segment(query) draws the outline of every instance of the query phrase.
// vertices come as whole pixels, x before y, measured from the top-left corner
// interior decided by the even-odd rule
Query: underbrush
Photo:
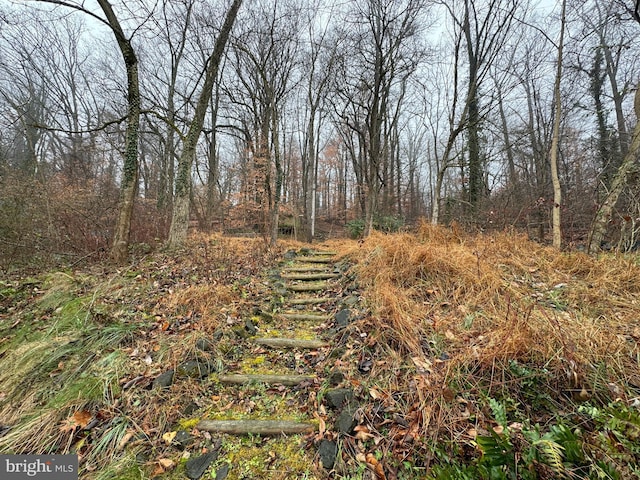
[[[354,267],[345,275],[351,281],[334,292],[337,297],[360,298],[364,306],[353,307],[353,322],[336,330],[335,343],[322,369],[339,370],[358,405],[355,430],[348,436],[332,431],[332,424],[322,425],[323,439],[335,440],[339,453],[332,471],[323,473],[334,479],[535,479],[568,478],[619,479],[638,478],[640,459],[640,268],[637,256],[604,254],[597,258],[574,252],[561,253],[513,233],[470,236],[451,229],[423,225],[416,234],[375,234],[361,242],[333,242],[331,248]],[[255,306],[273,294],[261,274],[287,248],[301,248],[301,244],[287,243],[269,252],[260,240],[236,240],[218,236],[198,236],[180,253],[154,253],[121,270],[65,271],[0,282],[0,450],[9,453],[78,453],[83,479],[141,479],[164,473],[166,478],[180,478],[179,451],[163,438],[196,410],[219,403],[221,411],[260,402],[250,396],[242,406],[230,393],[214,398],[199,381],[186,379],[159,390],[152,386],[158,375],[204,354],[195,345],[215,337],[221,329],[243,329],[246,319],[256,315]],[[228,456],[213,467],[222,469],[230,457],[241,463],[258,446],[266,446],[278,462],[284,452],[303,463],[310,458],[297,441],[278,451],[267,442],[245,439],[228,445]],[[232,363],[241,371],[248,361],[253,369],[267,357],[245,357],[238,341],[225,335],[208,355],[216,372]],[[316,405],[321,415],[325,385],[317,392]]]
[[[416,234],[373,235],[357,246],[348,247],[348,256],[356,265],[357,281],[371,313],[352,326],[352,338],[365,339],[353,345],[354,353],[369,360],[370,369],[363,371],[362,397],[371,401],[362,422],[371,436],[353,447],[356,455],[375,454],[397,478],[504,479],[567,478],[635,478],[639,477],[640,391],[640,270],[636,256],[606,255],[597,258],[574,252],[562,253],[513,233],[469,236],[450,229],[423,225]]]
[[[153,388],[153,381],[158,375],[195,356],[198,339],[210,338],[216,330],[244,312],[246,299],[245,281],[263,269],[274,253],[266,250],[261,242],[203,236],[192,239],[182,254],[156,254],[120,270],[67,271],[44,274],[29,278],[6,280],[0,283],[0,452],[16,454],[76,453],[80,458],[81,478],[109,479],[144,478],[168,447],[162,440],[162,433],[181,416],[191,401],[201,393],[197,382],[178,382],[167,391]]]

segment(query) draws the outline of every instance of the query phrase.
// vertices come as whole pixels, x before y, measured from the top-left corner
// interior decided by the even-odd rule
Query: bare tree
[[[484,181],[483,165],[479,133],[482,121],[480,101],[481,88],[490,71],[491,66],[497,59],[511,32],[511,28],[518,8],[518,2],[511,0],[492,0],[485,2],[476,2],[469,0],[463,0],[461,10],[457,11],[460,2],[448,2],[444,4],[463,36],[467,54],[468,80],[465,107],[468,156],[468,202],[472,210],[476,210],[480,199],[485,196],[486,188]]]
[[[115,227],[111,253],[112,260],[118,263],[126,261],[128,254],[128,249],[131,224],[139,174],[138,155],[138,146],[140,115],[140,96],[138,72],[138,59],[130,37],[126,35],[110,2],[106,0],[96,0],[104,16],[104,18],[84,7],[84,2],[75,2],[59,0],[38,0],[36,1],[67,7],[88,15],[109,27],[114,35],[126,68],[127,78],[127,103],[125,153],[119,203],[118,216]]]
[[[305,72],[304,76],[307,80],[305,96],[306,120],[306,128],[304,132],[301,151],[303,214],[303,234],[306,241],[311,242],[315,235],[317,180],[320,131],[326,110],[323,106],[327,101],[326,97],[334,71],[337,50],[340,44],[340,40],[336,38],[331,38],[328,24],[323,30],[317,31],[317,20],[314,14],[306,21],[309,29],[307,60],[304,66]],[[333,7],[325,15],[333,15]],[[317,15],[318,7],[313,11]]]
[[[237,112],[234,122],[236,130],[240,131],[251,163],[251,174],[246,177],[252,188],[257,217],[253,223],[273,245],[277,240],[280,209],[284,181],[285,159],[283,153],[282,128],[284,104],[296,84],[294,76],[299,63],[301,8],[297,2],[285,2],[279,3],[261,2],[251,11],[252,19],[245,24],[245,31],[241,32],[233,42],[230,61],[233,67],[235,78],[227,91]]]
[[[558,158],[561,116],[562,110],[560,84],[562,76],[564,37],[566,26],[566,0],[563,0],[562,4],[560,33],[554,90],[554,95],[555,111],[551,150],[550,154],[551,174],[554,194],[552,215],[553,235],[553,246],[559,249],[562,244],[561,217],[562,193],[558,168]]]
[[[421,1],[393,2],[382,0],[364,0],[354,3],[354,11],[348,15],[353,20],[349,30],[344,32],[346,50],[341,57],[335,90],[340,101],[335,103],[334,109],[342,126],[341,131],[349,150],[358,184],[361,207],[364,211],[365,223],[364,236],[368,235],[373,229],[374,219],[379,210],[380,194],[385,186],[384,171],[391,160],[392,142],[390,126],[394,120],[394,115],[398,106],[394,107],[394,102],[401,101],[404,82],[413,74],[422,58],[422,50],[417,40],[420,26],[419,22],[425,3]]]
[[[612,181],[611,187],[606,197],[597,211],[588,241],[588,251],[593,252],[599,251],[606,234],[608,224],[611,219],[614,209],[618,200],[630,177],[638,172],[638,155],[640,152],[640,83],[637,84],[634,100],[634,108],[637,120],[635,128],[632,135],[630,144],[626,154]],[[636,0],[634,8],[629,10],[635,20],[640,24],[640,0]]]
[[[206,62],[206,69],[204,82],[195,108],[194,115],[184,140],[176,174],[175,197],[168,245],[173,248],[182,246],[186,240],[189,223],[191,180],[192,167],[195,157],[197,143],[203,128],[205,118],[213,92],[214,85],[227,41],[229,37],[239,9],[243,0],[234,0],[226,13],[225,19],[212,51]]]

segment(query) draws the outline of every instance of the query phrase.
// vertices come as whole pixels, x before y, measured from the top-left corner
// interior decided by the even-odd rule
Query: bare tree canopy
[[[0,167],[5,185],[7,219],[22,211],[20,225],[5,219],[0,227],[9,240],[8,255],[37,243],[44,252],[100,256],[104,250],[120,262],[126,259],[131,242],[183,244],[189,228],[262,235],[272,245],[283,234],[310,241],[331,234],[367,235],[374,229],[391,231],[424,218],[434,223],[457,222],[476,229],[519,227],[541,242],[549,241],[554,210],[563,216],[563,245],[631,249],[640,239],[640,198],[634,173],[635,94],[639,69],[638,1],[568,2],[564,25],[559,5],[501,0],[435,2],[374,0],[251,1],[242,8],[230,0],[155,2],[44,0],[0,3]],[[66,214],[62,193],[73,199],[79,218]],[[556,59],[561,31],[566,30],[562,59]],[[19,199],[27,191],[39,192],[26,202]]]

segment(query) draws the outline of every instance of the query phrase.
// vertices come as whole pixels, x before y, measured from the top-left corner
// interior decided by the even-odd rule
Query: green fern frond
[[[492,411],[494,417],[497,422],[501,426],[506,429],[507,427],[507,421],[506,408],[504,404],[493,398],[489,398],[488,403]]]
[[[565,471],[563,463],[563,452],[564,448],[559,444],[546,438],[542,438],[533,444],[537,448],[546,464],[557,474],[564,477]]]

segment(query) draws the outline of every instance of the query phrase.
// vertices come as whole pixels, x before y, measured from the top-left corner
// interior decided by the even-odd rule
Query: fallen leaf
[[[318,414],[314,412],[314,416],[319,423],[318,430],[319,430],[319,434],[322,438],[326,430],[326,423]]]
[[[132,438],[133,438],[134,434],[133,432],[127,432],[123,437],[119,443],[117,447],[117,451],[121,451]]]
[[[162,435],[162,439],[169,445],[170,445],[177,434],[177,431],[170,431],[172,432],[168,432]]]
[[[84,428],[88,425],[91,420],[93,416],[91,413],[85,410],[80,410],[82,411],[78,411],[73,414],[73,418],[78,425],[82,428]]]
[[[442,395],[445,400],[445,401],[450,402],[454,400],[455,398],[455,392],[451,389],[447,387],[446,386],[443,390]]]
[[[498,426],[494,426],[493,429],[494,432],[499,435],[503,433],[504,429],[504,427],[500,425],[496,425]]]
[[[175,463],[173,460],[166,458],[162,458],[158,460],[158,462],[162,468],[166,470],[171,469],[175,467]]]
[[[165,470],[160,464],[156,464],[153,471],[151,475],[152,478],[154,478],[164,473],[165,471]]]
[[[93,415],[87,411],[83,410],[76,412],[71,416],[64,420],[59,428],[60,431],[64,433],[70,433],[80,428],[83,428],[87,426]]]
[[[417,356],[413,357],[412,356],[412,360],[419,371],[426,373],[430,373],[432,372],[431,368],[432,364],[429,360],[423,359]]]
[[[355,437],[355,438],[359,440],[364,441],[368,440],[374,437],[375,436],[370,433],[370,431],[367,426],[361,425],[359,425],[355,427],[354,431],[356,432]]]
[[[381,462],[378,461],[373,454],[369,453],[366,456],[366,460],[368,464],[372,467],[377,478],[377,480],[386,480],[386,476]]]

